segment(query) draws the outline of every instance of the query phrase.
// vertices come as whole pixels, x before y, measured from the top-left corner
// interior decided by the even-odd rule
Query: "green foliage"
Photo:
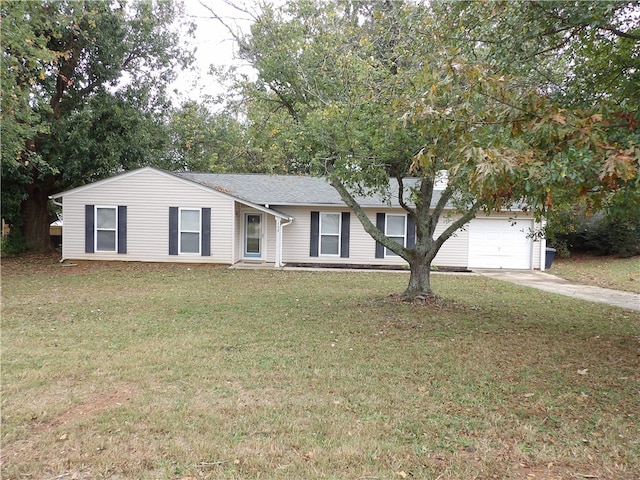
[[[265,165],[260,161],[254,161],[255,156],[248,152],[246,127],[236,119],[232,112],[224,111],[213,113],[206,103],[187,102],[172,114],[170,121],[170,140],[168,160],[166,168],[170,170],[182,170],[241,173],[251,173],[264,172]]]
[[[14,233],[10,233],[8,236],[0,238],[0,253],[3,257],[7,257],[19,255],[27,251],[26,245],[20,236]]]
[[[551,231],[551,243],[566,252],[591,252],[601,255],[614,255],[624,258],[640,255],[640,215],[620,218],[614,215],[600,213],[592,216],[580,215],[573,216],[570,224],[566,224]],[[556,224],[552,223],[549,228],[554,229]]]
[[[537,108],[538,114],[534,121],[517,126],[529,133],[523,136],[543,163],[536,176],[532,176],[525,191],[527,200],[544,207],[552,223],[551,236],[558,227],[557,218],[567,217],[564,212],[583,211],[590,215],[600,208],[618,224],[627,222],[640,207],[640,150],[639,112],[640,93],[640,1],[601,1],[597,2],[547,1],[543,2],[477,2],[437,3],[435,7],[452,20],[452,31],[468,40],[467,44],[479,58],[486,59],[501,71],[515,76],[521,84],[531,86],[546,94],[544,109]]]
[[[84,2],[68,1],[25,2],[10,0],[0,6],[3,32],[2,107],[2,215],[17,229],[21,229],[27,246],[34,248],[45,248],[48,241],[47,199],[49,195],[133,167],[157,162],[163,155],[166,136],[163,114],[170,107],[166,95],[166,87],[177,67],[186,67],[191,59],[191,53],[181,47],[180,33],[171,26],[181,10],[179,4],[164,0],[133,2],[127,5],[109,0]]]
[[[594,212],[583,205],[566,204],[561,208],[555,209],[549,217],[546,229],[546,235],[551,245],[557,248],[563,256],[568,256],[573,251],[583,251],[594,252],[600,255],[616,255],[622,257],[628,257],[640,254],[640,197],[636,195],[629,195],[631,191],[627,189],[609,197],[603,210]]]

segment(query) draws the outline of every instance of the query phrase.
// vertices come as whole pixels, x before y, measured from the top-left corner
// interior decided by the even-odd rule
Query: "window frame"
[[[109,205],[94,205],[94,252],[107,252],[118,253],[118,247],[119,233],[118,229],[119,223],[118,207]],[[99,218],[98,211],[101,210],[113,210],[115,213],[115,224],[113,228],[102,228],[98,226]],[[106,249],[98,248],[99,240],[99,232],[114,232],[114,244],[113,249]]]
[[[319,256],[341,257],[342,230],[342,212],[319,212],[318,239],[318,252]],[[328,215],[337,216],[337,221],[338,229],[337,233],[323,233],[322,229],[323,227],[323,217]],[[322,251],[323,243],[323,237],[335,237],[337,242],[337,253],[325,253]]]
[[[390,239],[398,239],[402,238],[402,243],[396,242],[406,248],[408,235],[407,234],[407,214],[385,214],[385,235]],[[388,233],[389,217],[398,217],[403,218],[404,227],[404,231],[402,236],[396,235],[391,235]],[[385,257],[398,257],[400,256],[386,247],[384,249]]]
[[[178,207],[178,255],[187,255],[200,256],[202,251],[202,208],[192,207]],[[182,233],[198,233],[198,239],[197,244],[198,248],[197,252],[188,251],[188,252],[183,251]],[[183,229],[182,225],[183,223],[182,213],[187,211],[194,212],[194,211],[198,212],[198,230],[193,230]]]

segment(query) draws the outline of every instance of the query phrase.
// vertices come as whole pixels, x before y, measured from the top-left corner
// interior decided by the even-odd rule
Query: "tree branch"
[[[444,243],[447,240],[458,230],[465,225],[471,221],[475,217],[480,205],[477,200],[462,216],[448,226],[438,237],[435,241],[435,246],[434,251],[437,253]]]
[[[343,184],[336,177],[331,177],[330,184],[336,189],[344,203],[352,209],[354,213],[361,223],[366,232],[375,240],[404,259],[409,261],[409,251],[397,242],[389,238],[373,224],[360,205],[353,197]]]

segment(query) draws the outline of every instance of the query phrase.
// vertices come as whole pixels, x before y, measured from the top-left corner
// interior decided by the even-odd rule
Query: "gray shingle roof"
[[[322,177],[283,175],[245,174],[223,174],[180,172],[175,175],[254,204],[275,206],[280,205],[323,205],[327,206],[344,204],[337,191]],[[388,205],[379,194],[366,197],[356,197],[361,206],[379,206]],[[397,185],[395,181],[391,181],[391,206],[399,206],[397,199]],[[405,183],[409,185],[417,184],[417,179],[407,179]],[[439,192],[435,191],[432,204],[436,202],[439,197]]]

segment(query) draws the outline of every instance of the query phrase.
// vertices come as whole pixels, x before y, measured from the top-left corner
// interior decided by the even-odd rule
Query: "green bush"
[[[622,219],[602,214],[590,217],[582,216],[571,231],[557,232],[550,236],[549,243],[561,251],[569,252],[574,251],[591,252],[601,255],[614,255],[622,257],[629,257],[640,254],[640,219]]]
[[[2,256],[13,256],[21,254],[27,251],[26,246],[22,238],[16,235],[9,234],[9,235],[0,239],[0,251]]]

